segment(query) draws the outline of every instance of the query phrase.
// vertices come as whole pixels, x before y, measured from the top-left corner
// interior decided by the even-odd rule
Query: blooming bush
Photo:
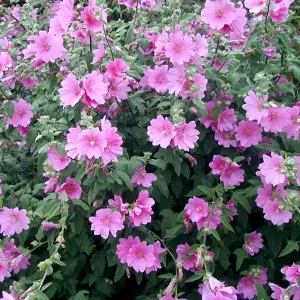
[[[74,300],[98,299],[175,300],[300,299],[300,263],[298,258],[300,229],[300,101],[300,58],[299,7],[290,0],[207,0],[203,2],[178,0],[68,0],[58,1],[28,0],[23,3],[8,1],[0,5],[0,90],[1,108],[0,147],[0,283],[3,300],[65,299]]]

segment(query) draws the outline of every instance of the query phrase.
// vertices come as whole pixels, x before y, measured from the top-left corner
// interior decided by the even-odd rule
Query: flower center
[[[144,254],[142,250],[141,250],[137,252],[137,256],[139,259],[144,257]]]
[[[216,10],[216,13],[215,14],[217,18],[221,18],[223,14],[223,11],[221,10]]]
[[[158,76],[157,78],[157,82],[161,84],[162,82],[163,84],[163,77],[162,76]]]
[[[245,135],[250,136],[252,134],[252,130],[248,128],[249,129],[247,129],[244,131]]]
[[[23,116],[24,114],[25,113],[23,109],[19,109],[17,112],[17,113],[19,116]]]
[[[174,49],[176,53],[178,53],[182,51],[182,46],[178,44],[174,46]]]
[[[199,212],[202,210],[202,207],[199,203],[196,208],[196,211]]]
[[[104,220],[104,222],[107,226],[108,225],[111,223],[111,219],[108,215]]]
[[[277,118],[278,117],[276,112],[271,112],[270,117],[271,120],[276,120]]]
[[[73,185],[69,185],[65,186],[65,189],[67,193],[71,193],[75,190],[74,189]]]
[[[51,45],[47,43],[46,42],[43,46],[44,51],[49,51],[51,49]]]
[[[18,214],[12,214],[10,217],[12,222],[14,222],[18,220]]]
[[[169,133],[170,132],[166,129],[162,131],[163,136],[164,135],[168,135]]]
[[[90,138],[89,143],[91,146],[94,146],[96,142],[95,138]]]

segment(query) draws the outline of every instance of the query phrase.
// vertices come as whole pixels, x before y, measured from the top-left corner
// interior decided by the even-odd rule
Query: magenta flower
[[[153,88],[156,92],[161,93],[165,93],[168,89],[169,80],[168,79],[168,67],[167,65],[164,65],[160,66],[155,66],[154,70],[149,70],[147,77],[148,81],[148,85]]]
[[[184,35],[182,31],[178,31],[175,33],[170,33],[169,36],[169,40],[165,45],[165,53],[166,57],[168,57],[173,64],[183,65],[185,62],[189,62],[192,57],[194,54],[194,44],[191,38],[186,35]]]
[[[216,0],[214,1],[206,0],[204,8],[201,13],[201,17],[203,22],[207,24],[213,29],[219,30],[223,28],[225,25],[229,25],[233,22],[234,18],[234,13],[235,11],[234,4],[227,0]]]
[[[155,261],[153,265],[153,266],[146,268],[145,273],[148,274],[151,272],[155,271],[155,272],[160,269],[161,269],[161,264],[162,260],[161,255],[167,251],[165,249],[161,247],[161,245],[159,241],[157,241],[152,245],[153,247],[153,252],[155,257]]]
[[[116,208],[118,209],[122,216],[124,221],[125,216],[128,212],[128,206],[130,206],[126,203],[125,205],[121,196],[114,195],[114,199],[109,199],[108,202],[111,207]]]
[[[124,79],[120,81],[116,81],[116,80],[112,78],[108,78],[106,75],[104,81],[106,82],[110,85],[108,85],[108,90],[107,94],[105,98],[106,99],[116,98],[119,102],[128,98],[128,94],[131,90],[131,89],[129,85],[129,81],[130,80]]]
[[[136,272],[143,272],[148,268],[152,267],[155,264],[156,260],[154,253],[153,245],[149,245],[144,241],[141,242],[132,246],[129,250],[127,258],[127,262],[128,266],[133,268]]]
[[[254,276],[250,275],[247,276],[242,278],[241,278],[237,286],[237,290],[239,294],[240,294],[246,299],[250,299],[254,298],[257,294],[256,286],[255,285],[256,279]]]
[[[82,131],[80,127],[78,126],[74,127],[69,129],[69,133],[67,135],[67,144],[65,147],[66,152],[67,150],[67,155],[73,159],[81,156],[80,152],[79,141],[79,135]]]
[[[233,109],[226,108],[225,110],[220,113],[217,122],[217,129],[221,131],[229,131],[233,129],[236,121],[237,121],[237,118]]]
[[[14,127],[22,126],[23,127],[27,127],[30,123],[31,119],[33,116],[33,114],[31,110],[31,104],[27,102],[23,99],[22,98],[18,101],[14,101],[14,99],[12,102],[14,106],[13,116],[12,117],[7,119],[7,125],[11,125]]]
[[[8,271],[8,267],[6,263],[4,261],[0,261],[0,282],[3,282],[5,278],[7,278],[11,277],[11,275]]]
[[[244,173],[245,173],[243,169],[241,169],[239,165],[233,162],[233,163],[226,165],[224,169],[221,174],[220,179],[224,184],[225,186],[230,185],[237,186],[244,181]]]
[[[286,210],[285,209],[282,203],[277,200],[273,200],[275,201],[267,201],[264,208],[263,209],[264,214],[264,218],[271,221],[274,225],[278,225],[279,226],[285,223],[290,223],[288,222],[292,219],[293,215],[290,211]]]
[[[82,97],[84,93],[84,91],[79,85],[79,83],[76,78],[71,72],[62,82],[61,84],[62,88],[59,89],[60,98],[61,102],[64,107],[68,106],[72,106],[73,107]]]
[[[101,127],[102,131],[101,132],[103,135],[106,142],[106,144],[101,152],[101,157],[103,164],[107,164],[111,162],[118,162],[118,156],[120,156],[123,154],[123,150],[121,146],[123,144],[123,140],[121,136],[117,133],[117,128],[111,126],[111,122],[108,120],[102,119],[101,122]]]
[[[284,161],[283,157],[272,152],[271,153],[271,157],[267,155],[263,154],[263,163],[260,164],[258,168],[264,179],[267,184],[271,184],[274,186],[284,183],[286,179],[286,177],[282,172],[283,165]]]
[[[264,104],[267,103],[267,96],[265,96],[261,99],[258,98],[253,91],[249,91],[248,96],[247,96],[244,101],[246,103],[242,105],[242,107],[246,112],[246,117],[251,121],[255,120],[259,123],[264,116],[265,118],[268,114],[268,109],[264,108]]]
[[[136,186],[138,185],[142,185],[144,187],[151,187],[153,182],[154,182],[157,180],[157,176],[155,174],[151,173],[147,173],[146,168],[145,170],[145,165],[141,165],[143,166],[138,167],[137,171],[134,173],[131,179],[132,184]]]
[[[283,295],[285,291],[284,289],[277,285],[273,283],[270,283],[268,284],[271,289],[274,292],[271,295],[272,299],[279,300],[281,300]]]
[[[0,213],[0,231],[3,235],[4,236],[8,236],[21,233],[24,230],[28,230],[30,221],[26,214],[28,212],[24,209],[20,210],[17,208],[10,208],[4,207]]]
[[[40,59],[46,63],[50,62],[54,63],[57,58],[62,58],[65,54],[66,51],[63,45],[63,39],[62,37],[58,35],[54,35],[52,32],[40,31],[38,36],[35,37],[34,48],[36,52],[34,56],[38,59]]]
[[[63,192],[65,192],[69,199],[80,199],[82,190],[80,184],[80,182],[77,182],[74,178],[68,177],[64,183],[56,188],[56,193],[58,194],[58,198],[61,200],[63,200],[63,198],[61,194]]]
[[[255,231],[248,234],[246,234],[245,237],[245,242],[243,246],[246,252],[252,256],[258,253],[261,248],[263,248],[263,243],[262,234],[260,233],[256,233],[256,231]]]
[[[137,227],[141,225],[142,224],[146,224],[150,222],[151,222],[151,217],[153,214],[152,207],[155,203],[154,199],[149,197],[149,192],[146,190],[142,190],[139,194],[139,196],[134,204],[133,209],[129,211],[129,215],[131,219],[132,224]]]
[[[156,119],[152,119],[150,122],[151,125],[148,128],[147,134],[148,134],[150,140],[154,146],[160,145],[162,148],[166,148],[170,145],[171,141],[174,137],[176,135],[174,126],[173,125],[166,116],[165,119],[163,116],[159,115]]]
[[[179,65],[173,68],[170,68],[167,74],[168,86],[169,91],[172,95],[173,93],[177,96],[182,92],[185,85],[186,78],[185,75],[185,70],[184,66],[179,66]]]
[[[222,210],[220,208],[216,207],[209,209],[209,212],[207,216],[198,220],[196,223],[198,230],[200,230],[203,228],[217,229],[221,223],[221,219],[220,218],[222,214]]]
[[[13,63],[13,61],[11,57],[7,52],[3,51],[1,52],[0,53],[0,79],[3,75],[3,72],[8,71],[8,69],[12,67]]]
[[[192,270],[193,272],[197,271],[197,267],[198,255],[196,251],[189,251],[191,247],[188,243],[183,244],[179,245],[178,245],[176,249],[177,257],[177,262],[181,264],[185,270]]]
[[[85,92],[90,99],[95,101],[98,104],[104,104],[105,102],[104,97],[106,94],[108,90],[108,84],[103,81],[103,77],[101,73],[100,72],[95,70],[96,71],[93,71],[82,80],[83,86],[83,88]]]
[[[117,250],[116,253],[121,263],[126,264],[127,264],[128,260],[129,251],[133,245],[136,245],[141,243],[139,237],[134,237],[130,236],[127,238],[121,238],[117,246]]]
[[[287,280],[292,283],[297,282],[297,281],[300,277],[300,265],[293,263],[292,266],[286,266],[281,269],[281,272],[285,275]]]
[[[194,222],[196,222],[203,218],[207,216],[209,212],[209,209],[208,204],[204,199],[196,197],[193,197],[189,199],[188,202],[185,207],[185,210],[189,216],[190,220]]]
[[[262,11],[263,11],[267,4],[267,0],[245,0],[245,5],[249,10],[250,12],[254,13],[258,13]]]
[[[81,13],[82,18],[87,29],[94,32],[98,32],[102,30],[103,30],[103,26],[101,22],[99,21],[99,17],[98,17],[94,8],[89,6],[85,6]]]
[[[263,117],[261,120],[261,125],[264,129],[264,131],[269,132],[278,133],[283,132],[283,129],[289,124],[289,120],[290,116],[286,108],[274,108],[272,107],[267,110],[267,116]]]
[[[237,127],[236,139],[239,141],[241,146],[247,148],[253,145],[256,145],[260,143],[262,139],[262,135],[261,133],[262,131],[260,127],[257,123],[249,121],[240,121]]]
[[[43,223],[41,224],[44,230],[47,231],[54,229],[56,229],[58,227],[57,224],[56,224],[52,222],[44,221],[45,222],[41,222]]]
[[[101,235],[102,238],[107,239],[110,233],[111,233],[113,237],[116,237],[116,233],[124,228],[122,216],[121,216],[120,212],[115,211],[115,212],[110,209],[106,208],[107,209],[101,209],[97,210],[96,215],[95,217],[90,217],[89,220],[92,224],[91,226],[91,230],[94,231],[94,235]]]
[[[104,45],[102,41],[101,40],[98,44],[97,48],[94,50],[93,51],[93,56],[94,54],[92,64],[95,64],[101,60],[105,55],[105,50]]]
[[[48,179],[49,180],[45,182],[45,186],[44,191],[46,193],[50,192],[55,191],[57,182],[59,178],[59,176],[53,176],[55,177],[51,177]]]
[[[190,123],[183,122],[175,127],[175,132],[176,134],[174,138],[174,143],[179,149],[187,151],[194,148],[195,144],[199,137],[197,136],[201,133],[196,129],[196,125],[195,121],[188,122]]]
[[[288,9],[287,7],[282,5],[283,6],[277,5],[271,10],[269,15],[272,21],[275,22],[282,23],[286,21],[288,16]]]
[[[78,135],[78,148],[80,152],[81,155],[85,155],[86,157],[90,159],[95,158],[100,158],[104,151],[105,147],[107,147],[107,142],[105,138],[105,133],[101,132],[100,132],[99,128],[90,128],[92,129],[87,129],[82,131]]]
[[[52,166],[55,171],[60,171],[64,169],[70,164],[71,160],[68,156],[60,154],[56,149],[56,148],[53,147],[49,149],[47,153],[47,160]]]
[[[128,70],[129,72],[129,67],[124,60],[118,58],[108,63],[107,64],[106,66],[107,72],[106,72],[109,78],[111,78],[117,81],[124,79],[125,74]]]
[[[225,158],[223,156],[219,155],[214,155],[213,158],[212,162],[209,165],[212,170],[212,174],[217,175],[221,175],[227,164],[227,162]]]
[[[228,131],[223,131],[215,130],[215,140],[218,141],[218,145],[228,148],[231,146],[236,147],[237,145],[237,141],[234,137],[234,136],[236,132],[236,128],[234,127],[232,130]]]

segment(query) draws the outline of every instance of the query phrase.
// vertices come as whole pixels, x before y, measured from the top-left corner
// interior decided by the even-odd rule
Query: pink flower
[[[45,186],[44,191],[46,193],[50,192],[55,191],[56,187],[56,184],[59,178],[59,176],[53,176],[55,177],[50,177],[48,181],[45,182]]]
[[[248,234],[246,234],[245,237],[245,242],[243,246],[243,247],[247,253],[248,253],[252,256],[258,253],[261,248],[263,248],[263,243],[262,234],[260,233],[256,233],[256,231],[255,231]]]
[[[218,141],[218,145],[228,148],[231,146],[235,147],[237,146],[237,142],[234,137],[234,136],[236,132],[236,128],[233,129],[229,131],[222,131],[216,130],[215,133],[215,140]]]
[[[290,116],[286,108],[274,108],[272,107],[267,110],[267,116],[264,116],[261,120],[261,124],[264,129],[265,130],[263,131],[276,133],[283,132],[283,130],[289,123]]]
[[[257,123],[249,121],[240,121],[237,128],[236,139],[239,141],[241,146],[247,148],[253,145],[255,145],[259,144],[262,139],[262,135],[261,133],[262,131],[260,127]]]
[[[204,8],[201,13],[201,17],[203,22],[207,24],[213,29],[219,30],[223,28],[225,24],[226,25],[230,25],[233,22],[234,18],[234,11],[235,11],[233,3],[227,0],[216,0],[214,1],[206,0]]]
[[[129,70],[129,66],[125,63],[125,61],[119,58],[116,59],[106,64],[107,73],[108,77],[118,81],[124,79],[125,73]]]
[[[129,210],[129,215],[134,226],[139,226],[142,224],[147,224],[152,221],[151,220],[151,215],[153,215],[152,207],[155,203],[154,199],[149,197],[149,192],[146,190],[142,190],[139,194],[139,196],[134,205],[132,210]]]
[[[0,51],[0,79],[3,75],[3,72],[8,71],[8,69],[12,67],[13,63],[13,61],[10,55],[6,52],[2,51],[1,53]]]
[[[195,58],[206,56],[208,52],[208,43],[206,38],[197,33],[195,37]]]
[[[93,7],[85,6],[81,13],[82,17],[82,18],[87,29],[94,32],[98,32],[102,30],[103,30],[103,26],[101,22],[99,21],[100,17],[98,16],[97,15],[95,10]]]
[[[180,31],[175,32],[177,33],[170,33],[169,36],[169,40],[165,45],[165,53],[166,57],[168,57],[173,64],[177,64],[181,65],[190,60],[194,54],[194,44],[191,38],[185,35]]]
[[[242,278],[239,282],[237,286],[237,290],[239,294],[240,294],[246,299],[250,299],[254,298],[257,294],[257,292],[255,284],[256,280],[254,276],[250,275],[247,276]]]
[[[100,158],[108,144],[105,137],[105,133],[104,132],[100,132],[99,128],[90,128],[92,129],[88,129],[81,131],[78,135],[78,148],[80,152],[81,155],[85,155],[88,159],[95,158]]]
[[[194,148],[195,144],[199,137],[198,136],[200,132],[196,129],[196,125],[195,121],[188,122],[190,123],[183,122],[175,127],[175,132],[176,134],[174,138],[174,143],[179,149],[187,151]]]
[[[47,160],[52,166],[55,171],[60,171],[64,169],[70,164],[71,160],[69,157],[61,154],[53,147],[49,149],[47,153]]]
[[[217,122],[217,126],[218,130],[223,131],[229,131],[233,129],[234,127],[234,125],[237,120],[237,118],[233,109],[226,108],[225,110],[220,113]],[[207,0],[209,1],[211,0]]]
[[[134,173],[131,179],[132,184],[137,185],[141,185],[144,187],[151,187],[153,182],[154,182],[157,180],[157,176],[155,174],[151,173],[147,173],[146,168],[145,170],[145,165],[141,165],[143,166],[138,167],[137,171]]]
[[[116,81],[116,80],[112,78],[108,78],[106,75],[105,80],[109,85],[108,86],[108,90],[107,94],[105,98],[106,99],[116,98],[119,102],[128,98],[128,94],[131,90],[130,86],[129,85],[129,80],[125,79],[124,79],[120,81]]]
[[[258,13],[262,11],[266,7],[267,1],[268,0],[245,0],[245,5],[249,10],[250,12],[254,13]]]
[[[196,271],[197,269],[197,267],[198,255],[196,251],[189,251],[191,247],[188,243],[183,244],[179,245],[178,245],[176,249],[177,257],[177,262],[181,264],[185,270],[191,270]]]
[[[14,101],[14,99],[12,102],[14,106],[13,116],[12,117],[7,119],[7,125],[11,125],[14,127],[22,126],[23,127],[27,127],[30,123],[31,119],[33,116],[33,114],[31,110],[31,104],[30,104],[23,99],[22,98],[18,101]]]
[[[105,55],[105,50],[104,45],[102,41],[101,40],[98,44],[97,49],[93,50],[93,56],[94,54],[92,64],[95,64],[101,60]]]
[[[284,191],[283,185],[277,185],[274,192],[272,190],[272,185],[264,185],[264,187],[257,190],[257,194],[256,203],[258,207],[263,208],[264,208],[268,201],[272,201],[276,199],[276,197],[272,194],[274,193],[282,197],[285,198],[286,194],[285,189]]]
[[[166,116],[165,119],[163,116],[159,115],[156,119],[152,119],[150,122],[151,125],[148,128],[147,134],[148,134],[150,140],[154,146],[160,145],[162,148],[166,148],[170,145],[171,141],[174,137],[176,135],[174,126],[173,125]]]
[[[281,272],[285,275],[287,280],[292,283],[297,282],[297,281],[300,277],[300,265],[293,263],[292,266],[286,266],[281,269]]]
[[[53,33],[44,31],[40,31],[38,36],[35,37],[34,48],[36,52],[35,57],[42,60],[46,63],[50,62],[54,63],[57,58],[62,58],[65,54],[66,51],[63,45],[63,39],[62,37],[58,35],[54,35]]]
[[[269,283],[269,286],[273,292],[271,295],[272,299],[279,300],[281,300],[283,295],[285,291],[284,289],[277,285],[273,283]]]
[[[273,22],[277,22],[282,23],[286,21],[288,16],[288,8],[286,6],[282,6],[278,5],[276,7],[271,10],[269,15],[271,19]]]
[[[56,193],[57,193],[60,200],[63,200],[61,193],[65,192],[67,196],[71,199],[80,199],[82,190],[80,184],[80,182],[77,182],[74,178],[68,177],[64,183],[56,188]]]
[[[84,89],[80,88],[79,83],[76,79],[75,75],[71,73],[62,81],[61,86],[63,87],[59,89],[60,98],[61,102],[64,107],[68,106],[72,106],[73,107],[82,97],[84,93]]]
[[[91,226],[91,230],[94,231],[94,235],[101,235],[102,238],[107,239],[109,235],[110,232],[114,238],[115,236],[116,238],[116,233],[124,228],[122,216],[121,216],[120,212],[115,211],[115,212],[110,209],[106,208],[107,209],[101,209],[97,210],[96,215],[95,217],[90,217],[89,220],[92,224]]]
[[[180,96],[184,98],[184,99],[191,98],[197,98],[197,97],[201,99],[204,98],[205,94],[206,88],[208,81],[205,76],[200,73],[197,73],[191,76],[190,75],[190,79],[185,81],[184,84],[184,88],[180,94]]]
[[[56,224],[52,222],[43,221],[45,222],[41,222],[43,223],[41,224],[44,230],[46,231],[50,230],[55,229],[57,228],[57,224]]]
[[[228,185],[237,186],[244,181],[244,173],[245,173],[243,169],[241,169],[239,165],[233,162],[234,163],[226,165],[221,174],[220,179],[224,184],[226,186]]]
[[[284,183],[286,179],[285,175],[282,172],[283,165],[284,161],[283,157],[272,152],[271,153],[271,157],[267,155],[263,154],[263,163],[260,164],[258,168],[260,172],[264,178],[264,179],[267,184],[272,184],[273,186]]]
[[[117,250],[116,253],[121,263],[125,264],[125,263],[127,264],[128,259],[129,251],[133,245],[136,245],[141,243],[139,237],[134,237],[130,236],[127,238],[121,238],[117,246]]]
[[[168,89],[168,83],[169,85],[168,76],[168,67],[167,65],[163,65],[161,66],[155,66],[154,70],[149,70],[148,75],[148,85],[154,89],[155,89],[156,92],[161,93],[165,93]]]
[[[17,208],[11,208],[3,207],[2,211],[0,211],[0,231],[3,235],[4,236],[8,236],[21,233],[24,230],[28,230],[30,221],[26,214],[28,212],[24,209],[20,210]]]
[[[108,90],[107,82],[106,84],[103,80],[103,77],[99,71],[92,71],[92,73],[86,76],[82,81],[84,90],[89,98],[93,100],[99,104],[104,104],[105,102],[104,97]]]
[[[153,252],[155,257],[155,261],[153,265],[153,266],[146,268],[145,273],[148,274],[151,272],[156,271],[161,268],[161,264],[162,260],[161,255],[162,254],[166,252],[166,250],[162,248],[160,243],[161,242],[157,241],[152,245],[153,247]]]
[[[7,278],[11,277],[11,275],[8,271],[8,267],[4,261],[0,261],[0,282],[3,282],[5,278]]]
[[[242,105],[242,107],[246,112],[246,117],[251,121],[255,120],[259,123],[264,116],[265,118],[268,114],[268,110],[262,106],[267,102],[267,96],[265,96],[261,99],[258,98],[253,91],[249,91],[248,96],[247,96],[244,101],[246,103]]]
[[[209,212],[209,209],[208,204],[204,199],[196,197],[193,197],[188,200],[188,204],[186,204],[185,209],[185,210],[189,216],[190,220],[194,222],[196,222],[200,219],[207,216]]]
[[[121,146],[123,144],[123,140],[121,136],[117,133],[117,128],[111,126],[111,122],[108,120],[102,119],[101,122],[101,127],[102,131],[101,132],[103,135],[106,142],[104,146],[103,150],[101,150],[101,157],[103,164],[107,164],[111,162],[118,162],[118,156],[122,155],[123,154],[123,150]]]
[[[133,269],[137,272],[143,272],[148,268],[152,267],[155,263],[156,262],[156,258],[154,254],[154,250],[152,245],[149,245],[144,241],[141,242],[132,246],[129,250],[127,258],[127,263],[129,267],[133,267]]]
[[[278,225],[279,226],[285,223],[289,223],[290,219],[292,219],[292,213],[284,209],[282,203],[277,200],[273,200],[275,201],[267,201],[264,208],[263,209],[264,214],[264,218],[271,221],[274,225]]]
[[[213,158],[212,162],[209,165],[212,170],[212,174],[217,175],[221,175],[227,164],[226,160],[223,156],[219,155],[214,155]]]
[[[3,291],[2,293],[2,297],[4,297],[0,299],[1,300],[18,300],[18,299],[7,293]],[[1,270],[1,266],[0,268]],[[1,274],[0,277],[1,278]],[[0,280],[1,282],[1,279]]]
[[[79,139],[79,135],[82,131],[80,127],[78,126],[69,129],[69,133],[67,135],[67,144],[65,148],[66,152],[67,150],[67,155],[73,159],[76,157],[80,157],[81,156],[80,151],[78,140]]]
[[[124,221],[125,214],[126,215],[128,212],[128,206],[130,206],[126,203],[125,205],[121,196],[114,195],[114,199],[109,199],[108,202],[111,207],[116,208],[118,209],[122,216]]]
[[[209,214],[205,217],[198,220],[196,223],[198,230],[202,229],[203,228],[217,229],[221,223],[221,219],[220,218],[222,214],[222,210],[216,207],[213,208],[209,210]]]
[[[233,200],[230,200],[226,203],[225,208],[230,211],[230,216],[228,216],[229,220],[231,220],[232,221],[234,216],[238,215],[236,206]]]
[[[298,106],[295,106],[291,107],[287,107],[286,110],[289,114],[290,116],[288,125],[283,129],[287,134],[288,138],[294,137],[294,140],[298,140],[300,132],[300,122],[298,121],[300,118],[300,110]]]
[[[185,84],[186,79],[185,76],[185,70],[184,66],[179,66],[179,65],[173,68],[170,68],[167,74],[168,84],[168,88],[170,93],[174,93],[176,96],[182,92]]]

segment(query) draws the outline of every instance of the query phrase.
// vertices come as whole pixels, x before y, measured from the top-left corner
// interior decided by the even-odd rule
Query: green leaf
[[[255,283],[255,284],[257,292],[257,299],[260,300],[269,300],[269,298],[264,288],[260,283],[256,282]]]
[[[292,48],[289,42],[289,38],[287,34],[288,33],[282,32],[277,32],[277,34],[279,38],[279,39],[285,47],[289,52],[292,52]]]
[[[131,191],[133,191],[133,185],[132,185],[130,177],[124,172],[122,171],[117,170],[114,172],[116,176],[121,178],[127,186],[127,188]]]
[[[297,251],[299,251],[299,243],[298,241],[294,241],[290,240],[284,249],[282,250],[278,256],[279,257],[285,256],[286,255],[296,250]]]
[[[211,198],[214,196],[214,193],[211,188],[208,187],[203,185],[198,185],[197,188],[199,190],[205,195]]]
[[[106,263],[106,255],[104,251],[100,251],[102,252],[96,252],[93,256],[90,261],[91,268],[96,275],[101,277],[103,274],[105,269]]]
[[[125,45],[127,45],[131,44],[132,40],[133,32],[133,28],[134,27],[130,26],[126,34],[125,41]]]
[[[90,209],[88,205],[81,200],[79,199],[73,199],[72,202],[73,203],[76,205],[77,205],[83,208],[83,209],[88,211]]]
[[[248,254],[247,253],[244,249],[240,248],[239,248],[235,250],[234,253],[237,257],[236,266],[236,271],[238,271],[242,265],[242,264],[244,260],[244,259],[248,258]]]
[[[237,163],[242,161],[246,158],[244,156],[238,156],[234,158],[233,161],[234,162],[235,162]]]
[[[195,280],[200,280],[206,273],[207,272],[203,270],[198,272],[197,272],[186,280],[185,283],[192,282],[197,281]]]
[[[160,179],[159,177],[158,180],[154,183],[154,187],[155,185],[161,193],[166,197],[164,198],[168,198],[169,196],[169,190],[167,185],[165,181],[161,180]]]
[[[176,276],[174,274],[170,273],[166,274],[163,274],[158,276],[159,278],[166,279],[172,279]]]
[[[75,178],[76,181],[80,181],[84,176],[86,173],[86,168],[84,164],[83,166],[81,166],[77,173],[76,177]]]
[[[8,116],[8,117],[12,117],[14,113],[14,106],[12,102],[9,102],[5,104],[5,110]]]
[[[33,298],[37,300],[49,300],[49,299],[42,291],[38,290],[33,293],[34,297]]]
[[[74,298],[74,300],[87,300],[90,298],[85,295],[90,293],[88,292],[90,291],[85,290],[80,290],[82,291],[77,292]]]
[[[202,100],[198,99],[194,101],[195,106],[196,104],[197,109],[202,116],[207,116],[208,114],[208,112],[205,104]]]
[[[234,233],[235,233],[234,229],[233,228],[228,221],[228,217],[226,216],[221,216],[221,219],[222,223],[225,227],[226,228],[230,231]]]
[[[184,228],[182,224],[181,224],[179,225],[178,225],[172,228],[173,229],[169,229],[166,231],[166,235],[165,237],[169,239],[175,238],[179,233],[179,231],[180,231]]]
[[[126,268],[124,264],[121,264],[119,263],[116,270],[114,277],[114,282],[117,282],[118,281],[124,276]]]

